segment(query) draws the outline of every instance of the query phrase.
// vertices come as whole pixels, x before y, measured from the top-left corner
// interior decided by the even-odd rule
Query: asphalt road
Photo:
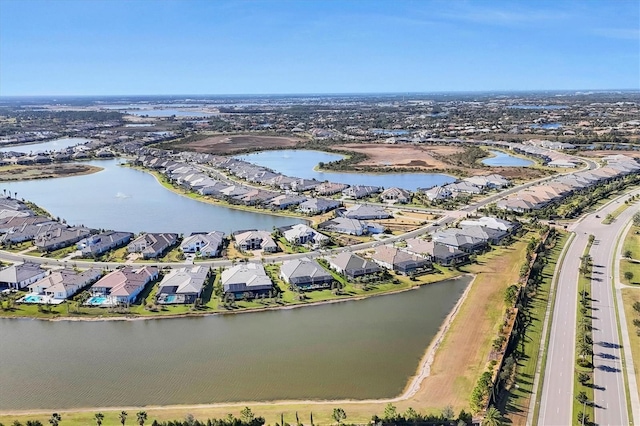
[[[594,266],[593,270],[591,295],[593,312],[592,317],[594,348],[595,424],[620,426],[630,424],[626,405],[624,381],[621,363],[621,348],[618,335],[618,324],[615,311],[611,268],[617,238],[638,207],[627,208],[610,226],[602,224],[603,218],[618,208],[621,201],[615,201],[584,218],[573,226],[576,237],[569,247],[559,273],[545,372],[544,383],[540,403],[539,425],[569,425],[574,424],[577,413],[571,413],[574,395],[573,380],[575,361],[576,312],[578,301],[577,281],[580,262],[590,233],[596,237],[590,252]]]

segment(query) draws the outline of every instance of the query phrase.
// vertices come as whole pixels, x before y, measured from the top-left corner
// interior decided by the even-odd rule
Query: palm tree
[[[50,418],[49,421],[49,423],[53,426],[58,426],[61,421],[61,417],[60,414],[56,413],[53,413]]]
[[[492,405],[487,411],[483,420],[482,421],[482,426],[502,426],[501,416],[500,412]]]
[[[125,411],[121,411],[121,412],[119,415],[119,419],[122,426],[124,426],[128,415],[129,414]]]
[[[104,414],[100,412],[99,412],[94,415],[94,416],[97,426],[101,426],[104,419]]]
[[[137,421],[140,426],[144,426],[144,423],[147,419],[147,414],[145,411],[141,411],[136,414],[137,418]]]

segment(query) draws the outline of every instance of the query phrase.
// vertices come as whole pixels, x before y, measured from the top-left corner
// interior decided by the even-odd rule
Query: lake
[[[489,150],[495,156],[493,157],[482,160],[482,163],[489,166],[510,167],[526,167],[535,164],[534,161],[513,156],[500,151]]]
[[[88,175],[51,179],[0,183],[0,190],[5,189],[18,193],[17,197],[31,201],[45,209],[53,216],[66,219],[69,224],[76,225],[82,224],[89,227],[134,232],[174,232],[188,235],[193,232],[199,232],[217,230],[227,233],[244,229],[272,230],[274,226],[278,227],[305,222],[301,219],[281,217],[254,212],[235,210],[198,201],[172,192],[160,185],[152,175],[138,170],[117,165],[123,160],[113,159],[85,162],[105,169],[100,172]]]
[[[276,311],[192,318],[137,321],[57,322],[17,319],[0,319],[0,359],[4,360],[0,373],[0,409],[61,409],[98,406],[133,406],[289,399],[377,398],[392,397],[401,393],[442,322],[465,290],[471,278],[463,277],[398,294],[375,297],[364,300]]]
[[[320,172],[313,169],[321,162],[325,163],[342,159],[342,155],[318,151],[304,150],[276,150],[274,151],[266,151],[236,156],[236,158],[269,168],[288,176],[343,183],[351,185],[369,185],[387,188],[398,187],[414,191],[418,188],[429,187],[454,182],[455,178],[446,174],[423,173],[393,173],[375,174],[328,172]]]
[[[58,151],[91,141],[89,139],[79,138],[61,138],[45,142],[40,142],[32,144],[18,145],[8,146],[0,148],[0,152],[10,152],[33,153],[52,151]]]

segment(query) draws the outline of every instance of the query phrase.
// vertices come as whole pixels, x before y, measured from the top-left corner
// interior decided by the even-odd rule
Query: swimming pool
[[[28,303],[42,303],[43,299],[43,297],[42,296],[34,295],[29,295],[25,297],[24,296],[23,302]]]
[[[176,295],[167,295],[165,298],[164,302],[167,303],[171,303],[175,302],[176,298]]]
[[[107,300],[108,299],[104,296],[93,296],[89,298],[86,303],[88,305],[100,305],[104,304]]]

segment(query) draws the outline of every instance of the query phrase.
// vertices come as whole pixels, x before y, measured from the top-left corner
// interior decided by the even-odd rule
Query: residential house
[[[132,304],[148,283],[158,278],[159,274],[158,268],[154,266],[144,266],[140,267],[126,266],[125,267],[109,273],[92,285],[90,290],[93,295],[99,295],[107,297],[111,304],[121,303],[124,304]]]
[[[394,187],[386,189],[380,195],[381,200],[389,202],[406,203],[410,202],[412,195],[410,191],[401,188]]]
[[[341,215],[344,217],[351,219],[365,220],[378,219],[385,219],[393,216],[383,208],[377,206],[365,205],[361,204],[357,204],[344,211]]]
[[[323,198],[310,198],[303,202],[298,206],[298,211],[304,213],[313,215],[323,213],[334,209],[340,206],[340,202],[339,201]]]
[[[480,226],[497,230],[505,231],[511,234],[515,233],[521,226],[518,222],[512,222],[502,219],[491,217],[479,217],[481,218],[464,220],[459,223],[459,227],[476,226]]]
[[[87,237],[92,234],[93,230],[83,227],[67,227],[63,228],[56,228],[48,232],[39,234],[35,239],[35,246],[41,251],[45,251],[47,252],[70,246]]]
[[[438,231],[433,234],[433,241],[449,246],[468,253],[477,253],[486,250],[488,246],[488,240],[474,236],[463,234],[460,229],[450,228],[452,229],[447,229]]]
[[[73,269],[66,269],[53,271],[48,275],[32,284],[28,286],[30,292],[45,295],[54,299],[63,300],[71,297],[83,288],[96,281],[102,275],[102,271],[96,267],[85,271],[79,272]]]
[[[440,186],[435,186],[425,190],[421,190],[429,200],[430,201],[436,201],[448,199],[452,197],[452,192],[448,189],[444,187]]]
[[[219,256],[223,247],[224,233],[219,231],[214,231],[207,233],[193,233],[189,236],[183,239],[182,243],[180,245],[180,249],[185,253],[197,253],[202,258]]]
[[[456,264],[466,263],[469,259],[469,254],[458,249],[441,244],[437,242],[424,240],[422,239],[415,238],[406,240],[407,246],[405,250],[428,258],[433,262],[445,266],[450,266]]]
[[[81,251],[83,257],[98,256],[108,251],[128,243],[133,236],[133,234],[129,232],[122,232],[109,231],[90,236],[79,241],[76,245],[77,249]]]
[[[391,269],[401,274],[409,275],[415,273],[420,273],[430,269],[432,265],[430,261],[422,256],[420,256],[403,251],[395,247],[385,245],[377,247],[371,258],[373,261],[384,268]]]
[[[384,232],[384,227],[381,226],[374,223],[367,222],[356,219],[351,219],[344,217],[337,217],[319,224],[317,228],[332,232],[334,232],[351,235],[375,234]]]
[[[159,303],[164,304],[183,303],[181,304],[193,303],[201,296],[202,290],[206,283],[210,273],[210,268],[207,266],[188,266],[177,269],[173,269],[167,274],[163,278],[159,285],[156,298]]]
[[[329,288],[334,280],[333,276],[315,261],[307,258],[302,258],[283,262],[280,271],[280,277],[293,288],[301,290],[313,290],[325,288]]]
[[[329,238],[305,224],[298,224],[280,228],[279,229],[285,239],[290,243],[296,245],[302,245],[309,244],[318,245],[329,240]]]
[[[0,286],[7,286],[14,289],[21,289],[45,277],[48,271],[44,269],[38,264],[26,262],[24,263],[13,265],[0,270]]]
[[[238,249],[243,251],[262,250],[265,252],[272,253],[278,251],[278,247],[276,243],[269,232],[265,231],[251,230],[241,231],[234,234],[235,243]]]
[[[224,293],[232,295],[235,299],[252,298],[262,295],[266,295],[270,293],[273,287],[273,283],[266,273],[262,264],[256,263],[241,263],[222,272],[221,277],[221,282]]]
[[[130,253],[140,253],[144,259],[149,259],[161,257],[164,253],[178,243],[178,234],[174,233],[146,233],[137,238],[127,246],[127,251]]]
[[[346,189],[349,185],[344,184],[340,183],[327,182],[323,182],[315,188],[315,194],[326,196],[335,194],[340,192]]]
[[[306,200],[306,197],[302,196],[286,194],[282,194],[273,198],[267,203],[274,208],[279,209],[284,209],[293,206],[298,205]]]
[[[478,238],[486,241],[490,244],[496,245],[501,243],[506,237],[510,235],[509,232],[480,226],[465,226],[458,230],[459,234]]]
[[[342,191],[342,195],[347,198],[358,199],[366,197],[377,193],[381,191],[381,188],[373,186],[354,185]]]
[[[336,256],[330,257],[328,260],[329,266],[334,270],[342,274],[347,277],[347,279],[352,280],[358,277],[377,273],[381,271],[380,267],[376,263],[356,255],[350,252],[342,252]]]

